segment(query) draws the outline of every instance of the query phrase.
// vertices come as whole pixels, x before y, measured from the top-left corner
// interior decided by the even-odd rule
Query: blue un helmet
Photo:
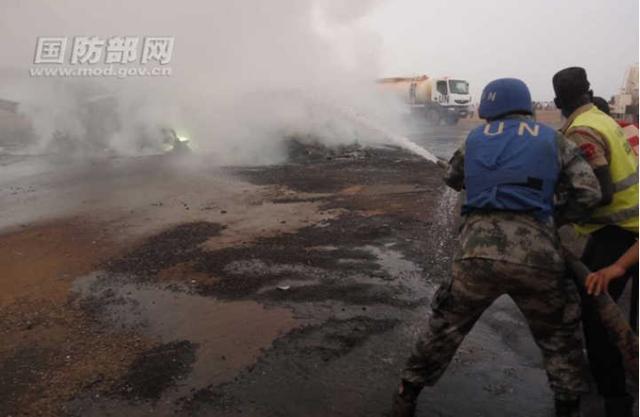
[[[528,87],[523,81],[513,78],[502,78],[490,82],[483,90],[478,111],[480,118],[485,119],[494,119],[512,113],[518,113],[533,114],[531,96]]]

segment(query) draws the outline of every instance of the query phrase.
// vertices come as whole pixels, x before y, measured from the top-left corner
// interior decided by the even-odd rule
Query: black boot
[[[402,381],[392,398],[392,405],[390,417],[414,417],[416,405],[416,400],[422,388],[411,384],[405,381]]]
[[[561,400],[555,399],[555,405],[556,417],[580,417],[580,399],[568,400]]]
[[[605,397],[605,408],[607,417],[632,417],[633,399],[631,396],[622,396],[620,397]]]

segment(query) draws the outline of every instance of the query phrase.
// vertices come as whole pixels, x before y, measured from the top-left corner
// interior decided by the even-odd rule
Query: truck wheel
[[[446,123],[447,125],[452,126],[456,125],[458,122],[458,117],[456,116],[449,116],[448,118],[447,116]]]
[[[440,120],[440,114],[438,110],[430,109],[432,110],[427,110],[426,115],[426,117],[430,124],[436,126],[439,124]]]

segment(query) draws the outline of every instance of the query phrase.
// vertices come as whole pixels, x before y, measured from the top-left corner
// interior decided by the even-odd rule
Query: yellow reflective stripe
[[[638,210],[639,208],[637,204],[636,206],[616,211],[616,212],[605,215],[593,217],[588,221],[589,223],[600,224],[615,224],[620,223],[631,218],[638,216]]]
[[[615,192],[619,192],[624,190],[634,185],[638,184],[638,170],[625,178],[621,180],[616,182],[613,184]]]

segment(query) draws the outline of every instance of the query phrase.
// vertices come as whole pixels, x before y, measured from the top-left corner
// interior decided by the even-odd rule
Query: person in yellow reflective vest
[[[555,74],[552,81],[556,96],[555,103],[567,120],[560,130],[570,140],[578,145],[597,176],[602,190],[602,202],[585,223],[573,225],[578,232],[589,236],[582,260],[593,272],[613,263],[636,243],[638,236],[638,161],[618,123],[592,104],[592,94],[585,69],[578,67],[569,67]],[[633,398],[627,391],[622,358],[616,347],[609,341],[591,296],[586,293],[582,295],[582,314],[585,337],[590,366],[600,394],[605,398],[606,416],[611,417],[624,417],[632,415]],[[618,300],[630,278],[633,282],[630,320],[633,327],[637,326],[638,304],[638,266],[637,261],[625,277],[610,282],[607,289],[614,300]]]

